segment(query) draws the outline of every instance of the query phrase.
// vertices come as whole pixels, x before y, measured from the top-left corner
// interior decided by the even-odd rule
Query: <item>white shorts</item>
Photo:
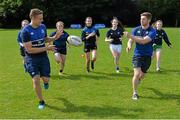
[[[122,49],[122,45],[120,44],[116,45],[112,44],[111,43],[109,47],[111,51],[112,52],[116,52],[121,53]]]

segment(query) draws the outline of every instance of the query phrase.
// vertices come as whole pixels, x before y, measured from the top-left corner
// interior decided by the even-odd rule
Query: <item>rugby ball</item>
[[[83,43],[80,37],[74,35],[70,35],[67,39],[67,40],[70,45],[77,46],[81,46]]]

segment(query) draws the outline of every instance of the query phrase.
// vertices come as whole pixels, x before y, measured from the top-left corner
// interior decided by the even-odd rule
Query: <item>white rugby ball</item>
[[[81,46],[83,43],[80,37],[74,35],[70,35],[67,39],[67,40],[70,45],[77,46]]]

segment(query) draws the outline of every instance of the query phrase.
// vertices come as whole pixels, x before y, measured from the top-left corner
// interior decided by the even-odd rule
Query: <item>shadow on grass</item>
[[[142,95],[142,98],[154,99],[165,100],[177,100],[178,104],[180,104],[180,94],[175,94],[167,93],[163,93],[156,89],[152,88],[147,88],[147,89],[152,91],[153,93],[157,95],[158,96],[154,96],[144,97]]]
[[[120,74],[115,73],[111,73],[97,72],[90,72],[92,73],[77,74],[65,74],[61,76],[57,75],[52,75],[51,78],[54,79],[61,79],[76,80],[83,80],[81,79],[85,80],[87,79],[96,80],[112,80],[113,77],[117,79],[117,77],[130,77],[128,78],[132,77],[132,75],[128,73],[118,73]]]
[[[176,69],[178,70],[173,69],[169,69],[161,68],[161,70],[159,72],[155,71],[148,71],[148,73],[158,74],[162,74],[160,75],[165,74],[166,75],[171,73],[175,73],[180,75],[180,70]]]
[[[101,107],[84,105],[80,106],[74,104],[64,98],[59,98],[58,100],[62,101],[65,107],[66,108],[60,108],[55,106],[47,105],[47,107],[49,107],[51,109],[62,112],[67,113],[76,113],[81,112],[86,113],[88,117],[96,117],[103,118],[114,117],[131,118],[135,118],[139,116],[137,115],[141,113],[145,111],[143,109],[135,108],[128,109],[115,107],[107,106],[103,106]]]

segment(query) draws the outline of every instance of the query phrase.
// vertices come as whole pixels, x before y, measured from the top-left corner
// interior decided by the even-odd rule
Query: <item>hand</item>
[[[55,49],[55,45],[48,45],[47,47],[46,45],[46,50],[49,51],[54,51]]]
[[[127,46],[126,51],[128,54],[130,52],[131,48],[130,46]]]
[[[132,37],[131,36],[126,30],[124,33],[123,31],[123,35],[128,38]]]
[[[54,39],[57,40],[60,36],[64,34],[63,31],[64,30],[57,30],[55,36],[54,34]]]

